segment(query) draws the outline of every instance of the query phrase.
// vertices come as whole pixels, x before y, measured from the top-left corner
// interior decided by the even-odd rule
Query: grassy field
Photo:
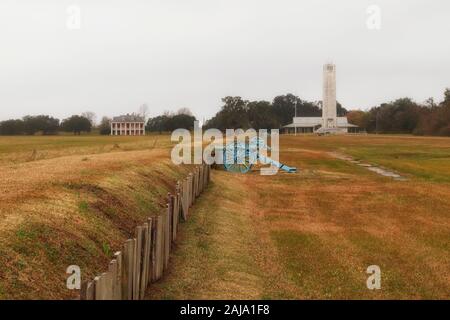
[[[300,169],[298,174],[281,173],[274,177],[262,176],[256,171],[246,175],[234,175],[221,171],[215,171],[209,192],[196,204],[195,213],[183,230],[173,261],[174,265],[166,279],[152,288],[148,299],[208,298],[319,299],[401,299],[450,298],[450,151],[450,139],[436,138],[418,138],[403,136],[341,136],[335,137],[283,136],[281,148],[281,157],[283,161]],[[396,181],[376,174],[354,164],[331,157],[329,153],[337,151],[396,170],[407,177],[409,181]],[[373,291],[368,290],[366,268],[371,265],[379,265],[382,273],[382,289]]]
[[[177,178],[184,175],[185,168],[173,166],[168,156],[171,144],[168,136],[148,136],[144,137],[57,136],[53,137],[0,137],[0,266],[0,299],[33,299],[37,298],[54,299],[75,297],[76,293],[65,288],[66,268],[70,265],[80,265],[83,277],[90,278],[104,270],[115,251],[120,250],[123,242],[131,237],[134,227],[151,215],[159,212],[165,203],[167,192],[173,188]]]
[[[235,175],[219,170],[213,172],[211,185],[195,204],[190,221],[182,225],[168,272],[163,280],[153,285],[148,292],[148,299],[187,298],[304,299],[450,298],[450,138],[420,138],[408,136],[281,136],[281,160],[300,169],[297,174],[280,173],[275,176],[261,176],[257,170],[245,175]],[[105,269],[112,255],[131,234],[133,227],[161,209],[164,197],[187,168],[174,166],[169,160],[171,144],[168,136],[126,137],[71,136],[51,137],[0,137],[0,295],[0,299],[23,298],[71,299],[75,293],[65,289],[65,270],[68,265],[79,264],[86,279]],[[408,181],[395,181],[331,156],[334,151],[395,170],[406,177]],[[373,264],[381,266],[382,290],[371,291],[366,288],[366,268]]]
[[[49,159],[64,156],[106,153],[120,151],[127,151],[147,149],[157,146],[158,148],[170,146],[170,141],[167,136],[151,135],[144,138],[140,137],[122,136],[86,136],[65,135],[61,136],[0,136],[0,165],[7,164],[18,164],[18,163]]]

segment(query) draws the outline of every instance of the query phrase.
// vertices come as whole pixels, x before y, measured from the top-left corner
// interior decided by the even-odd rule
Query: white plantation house
[[[118,135],[137,136],[141,136],[145,135],[145,118],[137,115],[131,115],[127,114],[127,115],[118,116],[113,118],[111,122],[111,135]]]
[[[336,66],[333,64],[325,64],[323,68],[323,96],[322,117],[294,117],[292,123],[283,127],[286,133],[344,133],[357,131],[358,127],[347,122],[347,117],[338,117],[337,114],[336,91]]]

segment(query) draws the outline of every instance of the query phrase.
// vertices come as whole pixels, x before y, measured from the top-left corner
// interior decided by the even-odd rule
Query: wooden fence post
[[[147,236],[148,244],[147,242],[148,252],[148,268],[146,276],[146,287],[151,282],[153,270],[153,259],[152,255],[153,249],[153,223],[154,225],[152,218],[148,218],[148,232]]]
[[[152,282],[156,281],[157,263],[157,249],[156,245],[157,239],[157,223],[158,225],[157,217],[153,217],[152,220],[152,227],[151,234],[152,232],[151,251],[151,271],[150,278],[151,282]]]
[[[200,168],[198,165],[196,168],[196,172],[198,179],[197,178],[196,193],[196,197],[199,197],[200,195]]]
[[[186,180],[186,201],[187,213],[187,217],[188,215],[190,206],[190,196],[191,198],[190,190],[190,176],[188,176]]]
[[[114,281],[114,300],[122,300],[122,279],[123,259],[122,252],[119,251],[114,254],[115,261],[117,262],[117,268]]]
[[[152,281],[156,281],[160,279],[162,274],[163,260],[163,220],[161,215],[155,216],[155,239],[153,255],[153,268],[154,266]]]
[[[140,280],[139,289],[139,300],[142,300],[145,294],[145,292],[147,285],[147,281],[146,277],[148,270],[148,264],[149,260],[148,251],[148,224],[146,223],[140,228],[142,228],[141,241],[142,239],[141,248],[140,254],[141,256],[141,266],[139,280]]]
[[[201,183],[200,191],[203,192],[204,190],[204,167],[203,163],[201,167],[200,167]]]
[[[164,243],[164,252],[165,250],[164,259],[164,270],[167,270],[170,256],[171,238],[171,234],[170,223],[172,214],[171,213],[171,208],[170,204],[168,204],[164,213],[165,219],[164,218],[165,222]]]
[[[173,220],[174,202],[174,198],[172,194],[170,193],[168,193],[168,212],[169,230],[169,234],[168,236],[170,240],[169,245],[171,247],[172,238],[173,228],[174,228],[173,224]]]
[[[194,176],[191,171],[191,173],[189,173],[189,207],[193,207],[192,206],[194,203],[194,199],[193,201],[194,196],[194,192],[193,188],[194,184]]]
[[[110,272],[105,272],[107,273],[102,273],[101,275],[94,278],[95,288],[95,300],[111,300],[112,298],[112,276]]]
[[[190,175],[188,175],[186,179],[186,199],[187,207],[189,210],[190,204]]]
[[[93,281],[87,281],[89,282],[84,282],[81,287],[80,296],[80,300],[94,300],[95,296],[94,288],[94,284]]]
[[[109,265],[108,270],[109,271],[105,273],[104,279],[105,277],[105,285],[106,291],[105,300],[112,300],[113,298],[114,285],[116,266],[117,268],[116,261],[112,260]]]
[[[103,283],[101,276],[97,276],[94,278],[95,300],[102,300],[103,296],[103,290],[104,292]]]
[[[191,205],[193,205],[195,201],[195,182],[194,175],[196,174],[192,173],[191,174]]]
[[[117,283],[118,263],[114,258],[110,263],[109,265],[108,272],[108,295],[107,299],[110,300],[115,300],[116,296],[117,288],[116,289]]]
[[[167,206],[166,204],[166,209],[162,211],[160,215],[162,220],[162,250],[161,259],[162,257],[161,264],[161,276],[163,275],[165,268],[164,270],[166,263],[165,264],[166,246],[166,226],[167,224],[165,212],[167,210]]]
[[[173,200],[172,199],[173,203],[172,219],[173,223],[172,228],[172,241],[176,241],[176,237],[178,228],[179,212],[179,193],[176,193],[175,196],[172,196]]]
[[[195,198],[195,188],[194,173],[191,173],[192,177],[192,182],[191,180],[192,184],[191,187],[192,201],[192,205],[193,205],[195,201],[194,202]]]
[[[135,265],[134,267],[135,257],[135,249],[136,243],[135,245],[136,239],[128,239],[125,243],[123,249],[123,253],[122,262],[123,260],[122,269],[122,300],[133,300],[133,289],[134,273]]]
[[[194,203],[195,194],[194,191],[194,174],[192,173],[190,174],[191,178],[191,191],[190,189],[191,193],[190,193],[191,195],[191,207]]]
[[[200,172],[200,167],[198,167],[197,166],[196,171],[198,178],[196,189],[197,189],[196,192],[196,196],[199,197],[200,195],[200,185],[201,181]]]
[[[158,236],[159,242],[159,246],[158,250],[159,254],[158,259],[158,279],[162,279],[161,278],[163,274],[164,262],[164,230],[165,232],[164,225],[164,216],[160,214],[159,217],[159,223],[160,221],[158,228],[159,238]]]
[[[141,226],[137,226],[135,231],[136,243],[135,265],[134,277],[133,286],[133,300],[139,300],[140,292],[140,278],[141,274],[142,254],[142,243],[143,227]]]
[[[188,207],[189,209],[188,202],[188,179],[186,178],[187,179],[183,180],[182,187],[182,216],[184,221],[188,220],[187,219],[188,213]]]

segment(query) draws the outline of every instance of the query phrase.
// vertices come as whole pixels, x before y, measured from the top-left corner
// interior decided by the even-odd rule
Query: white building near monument
[[[347,122],[347,117],[338,117],[337,114],[336,91],[336,66],[333,64],[325,64],[323,67],[323,88],[322,111],[322,117],[293,117],[293,123],[283,127],[287,133],[345,133],[355,131],[358,127]]]

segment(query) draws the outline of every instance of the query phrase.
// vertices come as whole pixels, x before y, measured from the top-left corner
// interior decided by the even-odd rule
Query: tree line
[[[103,117],[98,125],[95,122],[96,115],[91,112],[86,112],[81,115],[74,115],[61,121],[58,119],[48,115],[26,116],[20,119],[12,119],[0,122],[0,135],[33,135],[37,134],[48,135],[54,135],[60,132],[71,132],[78,135],[82,133],[88,133],[95,130],[102,135],[109,135],[111,131],[111,119],[107,117]],[[196,119],[188,108],[181,108],[176,113],[166,112],[163,115],[152,118],[150,118],[146,124],[146,130],[150,132],[169,132],[179,128],[184,128],[192,131]],[[142,112],[141,114],[145,119],[145,116]]]
[[[362,110],[347,111],[341,104],[337,103],[337,116],[347,116],[349,122],[370,133],[399,133],[421,135],[431,135],[450,136],[450,89],[445,89],[444,98],[441,102],[436,102],[431,97],[423,103],[418,103],[409,98],[403,98],[373,107],[366,111]],[[242,128],[267,129],[278,129],[291,123],[294,116],[303,117],[322,117],[322,101],[314,101],[314,102],[303,100],[292,94],[276,96],[272,101],[249,101],[237,96],[228,96],[222,99],[223,105],[216,115],[203,124],[203,129],[216,128],[221,130]],[[101,134],[110,134],[110,119],[104,116],[99,125],[95,126],[95,115],[91,112],[86,112],[81,115],[75,115],[61,121],[48,115],[26,116],[21,119],[13,119],[0,122],[0,135],[33,135],[39,132],[45,135],[56,134],[60,131],[77,133],[90,132],[95,128]],[[183,108],[175,112],[166,112],[162,115],[148,119],[146,130],[150,132],[170,132],[178,128],[193,129],[195,118],[189,109]],[[143,106],[146,112],[148,106]]]
[[[229,96],[222,99],[223,105],[218,113],[204,124],[204,128],[216,128],[220,130],[241,128],[246,129],[250,128],[257,129],[278,129],[292,122],[295,115],[299,117],[321,117],[322,113],[322,102],[318,101],[312,102],[303,100],[292,94],[288,94],[275,97],[272,102],[266,101],[253,101],[245,100],[237,96],[235,97]],[[338,101],[337,106],[338,116],[345,116],[348,112]]]
[[[373,107],[366,111],[360,110],[348,111],[337,101],[337,116],[347,116],[349,123],[356,125],[362,130],[371,133],[382,133],[428,135],[450,136],[450,89],[445,89],[443,101],[436,103],[433,98],[429,98],[423,103],[418,103],[409,98],[402,98]],[[245,100],[240,97],[233,97],[229,96],[222,99],[223,105],[218,113],[204,124],[204,128],[217,128],[221,130],[241,128],[246,129],[250,128],[259,129],[279,129],[286,125],[292,123],[293,116],[304,117],[322,117],[322,101],[314,102],[303,100],[292,94],[286,94],[274,98],[272,102],[266,101],[251,101]]]
[[[357,125],[368,132],[373,133],[397,133],[423,135],[450,136],[450,89],[446,89],[444,93],[444,97],[443,101],[436,103],[433,98],[429,98],[423,103],[418,103],[409,98],[403,98],[387,103],[383,103],[366,111],[357,110],[349,112],[347,116],[350,123]]]
[[[35,135],[36,133],[40,133],[44,135],[54,135],[61,131],[68,132],[72,132],[75,134],[80,134],[83,132],[91,132],[94,124],[93,120],[84,115],[74,115],[61,121],[59,119],[46,115],[42,115],[32,116],[28,115],[20,119],[12,119],[0,122],[0,135]]]
[[[177,129],[181,128],[189,130],[192,130],[194,126],[195,116],[193,116],[191,111],[187,108],[180,108],[176,113],[172,113],[168,111],[164,112],[164,114],[159,116],[148,119],[146,129],[149,132],[160,132],[158,133],[166,132],[170,132]]]

